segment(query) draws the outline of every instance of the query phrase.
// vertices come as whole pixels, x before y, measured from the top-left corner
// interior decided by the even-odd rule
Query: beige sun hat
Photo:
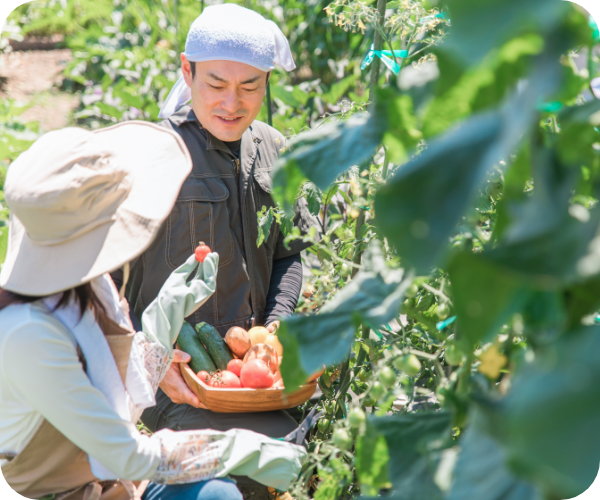
[[[171,211],[180,189],[192,166],[190,155],[182,139],[174,132],[150,123],[133,121],[94,131],[71,127],[45,134],[11,164],[5,182],[5,198],[11,212],[7,255],[0,274],[0,287],[23,295],[44,296],[75,287],[122,266],[140,254],[150,245],[160,226]]]

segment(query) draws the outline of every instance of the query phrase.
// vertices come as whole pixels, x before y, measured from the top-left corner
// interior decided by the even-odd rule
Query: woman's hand
[[[207,409],[187,385],[181,374],[179,363],[185,362],[189,362],[191,358],[189,354],[177,349],[174,349],[172,362],[163,379],[159,386],[168,397],[176,404],[187,404],[197,408]]]

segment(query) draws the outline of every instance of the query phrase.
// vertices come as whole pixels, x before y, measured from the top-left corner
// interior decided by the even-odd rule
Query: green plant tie
[[[552,101],[550,102],[539,102],[536,106],[537,110],[541,112],[548,113],[555,113],[561,110],[563,106],[563,104],[559,101]]]
[[[456,320],[456,316],[453,316],[447,319],[436,323],[436,328],[440,331],[451,324]]]
[[[396,75],[400,72],[401,67],[396,61],[392,59],[394,57],[402,59],[408,56],[408,50],[401,50],[392,52],[391,50],[375,50],[373,43],[361,66],[361,70],[363,70],[371,64],[375,56],[379,57],[382,62]]]
[[[594,42],[596,42],[600,41],[600,31],[598,26],[596,22],[592,16],[590,16],[589,19],[589,25],[592,29],[592,37]]]

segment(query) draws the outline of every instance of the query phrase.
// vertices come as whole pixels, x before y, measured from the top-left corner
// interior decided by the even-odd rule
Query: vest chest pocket
[[[181,265],[194,251],[200,241],[204,242],[215,252],[219,253],[219,268],[227,265],[233,258],[234,249],[233,240],[229,226],[229,215],[227,205],[229,191],[223,182],[218,178],[188,178],[183,184],[173,210],[167,221],[167,236],[166,257],[167,263],[173,270]]]

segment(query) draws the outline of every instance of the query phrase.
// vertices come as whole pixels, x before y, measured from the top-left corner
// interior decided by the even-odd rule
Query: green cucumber
[[[204,322],[203,322],[196,325],[196,331],[200,339],[206,348],[217,368],[221,370],[226,370],[228,363],[234,358],[229,347],[216,329],[212,326]]]
[[[197,373],[202,370],[205,370],[210,373],[211,372],[216,371],[216,366],[191,325],[184,321],[178,337],[177,342],[182,351],[188,353],[191,357],[189,364],[193,371]]]

